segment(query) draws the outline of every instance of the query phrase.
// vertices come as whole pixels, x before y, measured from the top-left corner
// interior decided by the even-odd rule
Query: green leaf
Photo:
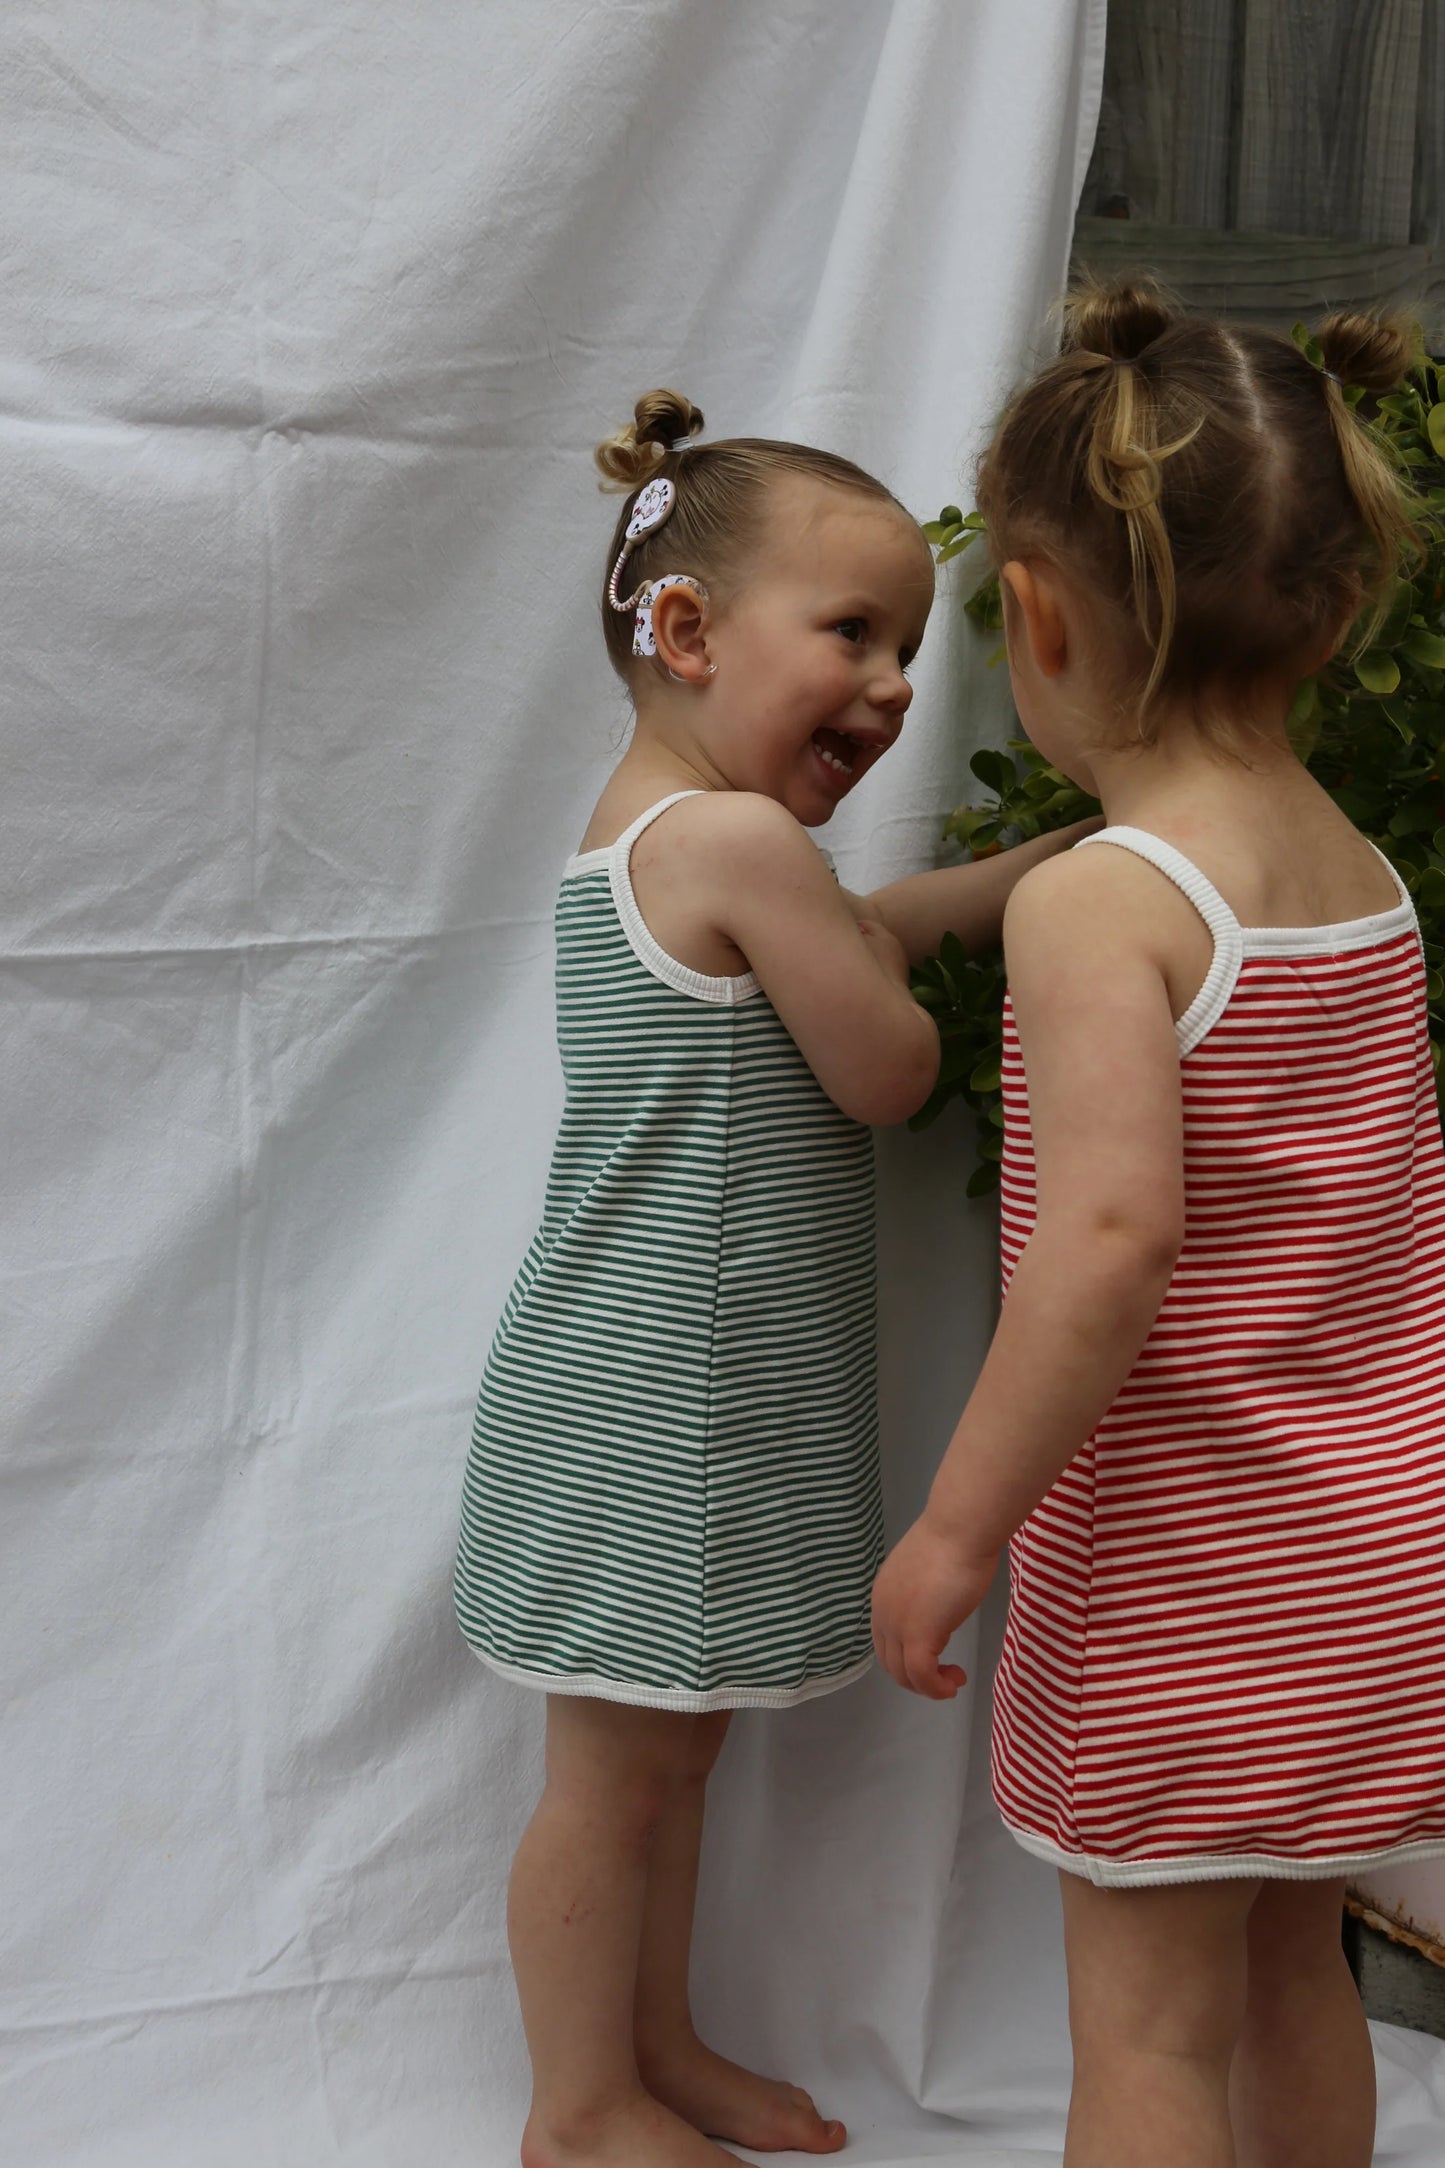
[[[1288,714],[1286,726],[1289,741],[1299,759],[1307,761],[1317,742],[1320,728],[1320,699],[1317,681],[1309,677],[1298,687]]]
[[[922,1108],[909,1118],[907,1126],[910,1131],[917,1132],[931,1125],[937,1118],[954,1094],[951,1087],[941,1085],[936,1088]]]
[[[1432,914],[1445,913],[1445,873],[1434,867],[1430,867],[1421,875],[1416,892],[1417,906],[1423,911]]]
[[[946,527],[951,526],[956,527],[965,524],[965,516],[958,505],[949,504],[944,507],[938,516],[938,524]],[[976,518],[977,514],[970,517]]]
[[[1431,670],[1445,670],[1445,636],[1412,626],[1400,643],[1405,653],[1416,663]]]
[[[1417,799],[1400,807],[1391,817],[1388,823],[1388,832],[1397,838],[1419,835],[1433,829],[1437,817],[1433,801]]]
[[[998,577],[996,573],[987,576],[964,604],[965,614],[983,631],[999,631],[1002,626],[1002,606]]]
[[[1375,645],[1382,649],[1392,649],[1398,644],[1405,632],[1416,605],[1416,596],[1413,583],[1398,578],[1394,583],[1378,630],[1375,636]]]
[[[973,1070],[969,1078],[969,1090],[983,1094],[997,1092],[1001,1087],[1001,1052],[993,1051],[986,1055]]]
[[[1400,671],[1392,655],[1378,649],[1371,649],[1356,659],[1354,666],[1355,676],[1366,690],[1379,695],[1386,695],[1396,690],[1400,683]]]
[[[989,1161],[981,1161],[974,1169],[966,1185],[965,1195],[973,1200],[995,1192],[999,1188],[1000,1176],[998,1167]]]
[[[1426,420],[1426,426],[1431,446],[1438,457],[1445,459],[1445,403],[1436,403],[1430,408]]]
[[[1000,794],[1013,788],[1018,780],[1014,764],[1007,755],[992,748],[982,748],[974,754],[970,762],[971,772],[988,787]]]

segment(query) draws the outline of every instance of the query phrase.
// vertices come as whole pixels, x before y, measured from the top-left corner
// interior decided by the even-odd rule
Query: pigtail
[[[1177,618],[1178,598],[1174,554],[1162,507],[1164,463],[1194,441],[1205,421],[1201,411],[1184,432],[1167,442],[1159,442],[1159,404],[1154,385],[1138,364],[1141,353],[1173,320],[1155,289],[1142,286],[1086,292],[1079,300],[1071,327],[1080,364],[1093,367],[1101,386],[1086,449],[1085,476],[1095,498],[1125,519],[1134,613],[1153,660],[1140,700],[1146,710],[1165,673]],[[1117,321],[1111,305],[1118,298]]]
[[[1358,387],[1374,398],[1394,390],[1419,358],[1419,331],[1404,318],[1340,311],[1329,317],[1314,334],[1321,353],[1324,396],[1349,489],[1368,539],[1367,562],[1361,566],[1365,597],[1385,594],[1396,569],[1418,557],[1421,546],[1408,479],[1390,460],[1378,441],[1365,431],[1345,395],[1345,387]]]

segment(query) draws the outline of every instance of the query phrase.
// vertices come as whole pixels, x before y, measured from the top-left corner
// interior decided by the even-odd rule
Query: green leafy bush
[[[1419,498],[1425,547],[1420,563],[1395,582],[1369,646],[1358,654],[1350,641],[1327,670],[1301,684],[1288,725],[1297,751],[1346,815],[1393,860],[1414,899],[1424,935],[1432,1051],[1438,1090],[1445,1095],[1445,362],[1428,360],[1396,391],[1375,403],[1366,423],[1408,475]],[[914,995],[936,1017],[944,1053],[938,1086],[910,1126],[924,1128],[956,1097],[976,1114],[980,1162],[968,1186],[971,1196],[996,1188],[1002,1148],[1000,1078],[1003,963],[997,956],[972,961],[952,935],[914,974]],[[1008,753],[986,748],[973,756],[971,769],[989,797],[954,808],[943,833],[977,857],[1034,837],[1098,809],[1022,737],[1010,739]],[[984,532],[981,517],[949,506],[925,530],[942,565],[971,547]],[[964,607],[985,633],[1002,629],[997,575],[984,579]],[[1295,340],[1318,366],[1320,355],[1301,326]],[[1362,394],[1353,386],[1345,395],[1357,406]]]

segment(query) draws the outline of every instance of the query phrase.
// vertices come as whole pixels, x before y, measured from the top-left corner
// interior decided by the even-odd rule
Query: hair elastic
[[[1326,367],[1321,362],[1320,369],[1321,375],[1345,389],[1345,380],[1335,372]]]

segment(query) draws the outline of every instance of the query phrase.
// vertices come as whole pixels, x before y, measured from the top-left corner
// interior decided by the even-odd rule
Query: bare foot
[[[711,2143],[696,2127],[641,2091],[631,2102],[607,2116],[571,2121],[565,2127],[546,2123],[534,2108],[521,2141],[521,2168],[719,2168],[727,2161],[744,2168],[737,2156]]]
[[[823,2120],[807,2092],[784,2082],[765,2078],[718,2055],[696,2039],[639,2060],[644,2084],[655,2097],[697,2129],[758,2151],[794,2150],[820,2154],[837,2152],[847,2140],[843,2123]]]

